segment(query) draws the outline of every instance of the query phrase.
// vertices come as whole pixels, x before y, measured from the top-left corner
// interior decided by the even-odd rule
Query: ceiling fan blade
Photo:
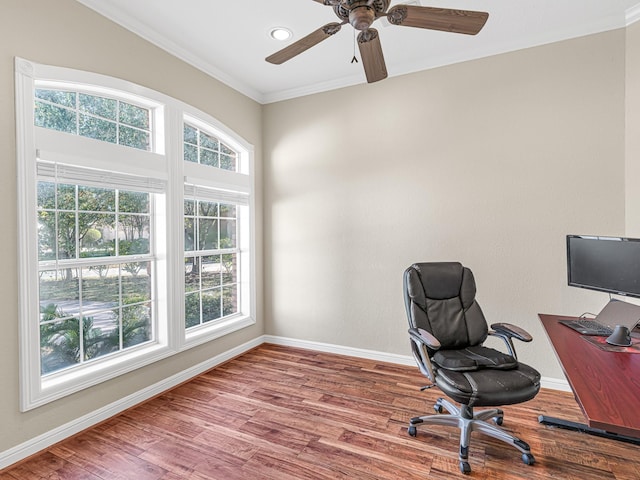
[[[265,60],[270,63],[279,65],[287,61],[314,46],[338,32],[344,23],[329,23],[281,50],[265,58]]]
[[[387,78],[387,72],[379,36],[376,29],[371,28],[360,32],[357,39],[362,60],[368,84]]]
[[[488,18],[489,14],[485,12],[445,9],[439,8],[405,5],[396,5],[389,10],[387,14],[387,18],[391,24],[436,30],[473,35],[477,34],[484,26]]]

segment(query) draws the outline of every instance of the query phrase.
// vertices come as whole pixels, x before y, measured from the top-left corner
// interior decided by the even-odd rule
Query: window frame
[[[238,241],[240,270],[238,287],[241,300],[238,313],[207,324],[185,329],[183,349],[190,348],[227,334],[255,323],[256,288],[255,221],[255,187],[253,153],[253,147],[245,142],[217,120],[186,105],[182,113],[180,131],[183,132],[182,124],[186,123],[215,137],[237,152],[237,171],[234,172],[201,164],[184,161],[183,137],[180,138],[180,157],[183,170],[183,183],[180,187],[183,193],[180,213],[183,217],[184,189],[185,184],[220,192],[221,199],[228,195],[232,198],[238,194],[247,196],[247,214],[238,218]],[[185,318],[184,307],[184,277],[182,276],[182,284],[175,290],[179,295],[182,310],[181,319]],[[184,276],[184,236],[181,229],[180,247],[182,254],[181,270]]]
[[[58,82],[51,82],[39,80],[36,90],[49,90],[64,91],[76,94],[73,106],[58,104],[50,100],[34,95],[34,101],[72,112],[76,118],[74,124],[75,135],[84,136],[88,138],[94,138],[80,133],[82,116],[96,120],[103,121],[113,125],[116,131],[115,142],[107,142],[124,146],[120,141],[120,131],[123,127],[138,131],[147,132],[149,136],[149,144],[147,149],[140,150],[152,152],[156,151],[153,132],[157,131],[156,125],[158,115],[154,115],[153,109],[157,106],[139,98],[108,89],[101,88],[99,89],[85,84],[79,92],[76,84],[66,84]],[[115,118],[111,119],[81,108],[81,95],[95,96],[107,100],[111,100],[116,102]],[[149,111],[149,124],[147,129],[125,123],[120,117],[121,103],[126,103]]]
[[[149,252],[131,255],[120,255],[115,245],[114,254],[97,257],[85,257],[78,255],[73,258],[37,259],[39,277],[43,272],[70,269],[78,270],[78,298],[82,299],[79,304],[82,308],[85,301],[83,293],[84,289],[81,273],[95,265],[105,264],[118,267],[118,309],[123,308],[120,284],[123,278],[120,268],[123,264],[143,262],[152,264],[152,272],[164,272],[166,268],[165,262],[158,260],[158,250],[155,245],[157,239],[162,233],[158,227],[156,209],[165,207],[159,203],[165,201],[150,192],[148,217],[150,221],[150,244]],[[158,275],[153,274],[149,279],[151,297],[144,303],[149,303],[151,310],[151,327],[153,334],[149,340],[140,345],[140,349],[156,341],[159,322],[165,322],[164,313],[158,310],[157,301],[159,292],[166,289],[165,281],[158,282]],[[70,374],[72,369],[79,370],[88,362],[95,363],[105,360],[107,356],[101,356],[94,359],[80,358],[77,364],[66,366],[61,369],[41,374],[43,385],[47,385],[56,377],[63,377]],[[70,185],[68,181],[63,179],[60,183],[55,175],[51,176],[51,168],[44,177],[39,174],[36,179],[37,185],[41,182],[53,183],[56,187],[61,184]],[[108,353],[108,357],[122,355],[138,346],[132,346],[124,348],[118,348],[118,352]],[[77,187],[83,186],[96,186],[80,182],[73,185]],[[120,211],[116,208],[113,212],[114,221]],[[122,327],[122,318],[118,317],[118,328]],[[81,353],[85,353],[82,342],[79,347]],[[122,346],[123,337],[119,336],[119,347]],[[74,213],[83,214],[76,206]],[[68,211],[55,208],[49,211]],[[39,281],[38,285],[39,289],[43,283]],[[42,353],[39,359],[42,363]],[[73,233],[77,237],[78,231]],[[53,319],[49,322],[55,323]],[[37,208],[37,212],[42,211]]]
[[[15,57],[16,151],[18,186],[18,261],[20,356],[20,408],[26,411],[163,359],[185,350],[254,324],[256,319],[255,181],[253,163],[254,150],[251,144],[208,114],[171,97],[124,80],[93,73],[35,63]],[[40,371],[38,276],[32,273],[39,271],[36,194],[37,184],[36,158],[104,170],[114,170],[110,163],[114,153],[121,154],[126,151],[127,163],[114,171],[130,175],[150,175],[166,181],[165,194],[155,194],[155,206],[151,209],[158,229],[155,240],[156,254],[163,259],[156,275],[156,308],[158,312],[155,341],[94,360],[79,368],[73,367],[73,374],[53,373],[43,377]],[[244,189],[249,196],[249,213],[244,225],[246,263],[243,267],[243,285],[247,302],[240,313],[207,328],[201,328],[196,332],[187,332],[184,320],[184,237],[183,216],[184,182],[194,178],[209,187],[221,189]],[[75,91],[104,95],[151,109],[151,152],[35,126],[34,121],[35,88],[57,88],[64,85]],[[199,177],[203,173],[184,168],[182,125],[186,118],[198,122],[238,152],[244,172],[225,172]]]

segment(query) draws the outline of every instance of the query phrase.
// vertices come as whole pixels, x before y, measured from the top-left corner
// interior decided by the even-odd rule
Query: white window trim
[[[182,349],[188,349],[228,334],[255,323],[255,308],[256,302],[255,273],[256,251],[255,194],[254,157],[253,146],[236,135],[225,126],[211,116],[185,105],[182,118],[180,131],[183,132],[182,124],[186,122],[214,136],[239,153],[238,158],[238,173],[189,162],[182,162],[183,172],[183,182],[180,186],[184,198],[184,184],[200,186],[244,194],[248,196],[249,214],[240,218],[241,228],[250,232],[250,236],[240,235],[240,255],[244,257],[240,263],[242,271],[240,273],[241,283],[239,287],[242,291],[238,314],[224,318],[209,325],[205,324],[191,328],[186,332]],[[181,304],[181,318],[184,318],[184,282],[175,290],[180,294]],[[180,239],[180,247],[184,258],[184,239],[183,234]],[[183,139],[181,136],[180,149],[180,158],[183,158]]]
[[[15,58],[16,140],[18,191],[18,241],[20,344],[20,405],[22,411],[29,410],[230,333],[254,324],[256,313],[256,245],[254,147],[211,116],[168,96],[117,78],[59,67],[36,64],[20,58]],[[37,225],[35,218],[36,180],[35,159],[38,154],[48,160],[106,169],[110,149],[128,148],[118,145],[96,146],[96,140],[79,137],[64,146],[73,145],[72,152],[66,149],[62,159],[54,150],[36,152],[38,142],[53,145],[62,133],[34,127],[33,100],[36,81],[39,85],[59,86],[62,81],[70,88],[96,84],[95,92],[111,91],[116,97],[140,103],[140,98],[149,99],[148,107],[164,113],[152,120],[154,127],[152,142],[155,153],[127,149],[132,159],[125,172],[138,176],[147,172],[152,164],[156,170],[153,175],[167,182],[164,218],[167,222],[166,235],[157,239],[161,251],[165,252],[166,275],[158,275],[159,289],[167,292],[157,296],[158,310],[165,313],[160,316],[156,344],[130,348],[121,353],[96,360],[77,370],[73,375],[51,374],[44,379],[40,376],[38,277],[30,273],[38,270]],[[249,218],[243,219],[251,234],[243,240],[243,247],[249,250],[249,260],[243,267],[242,277],[247,301],[239,314],[224,319],[216,324],[186,332],[184,326],[184,243],[182,223],[185,178],[194,176],[200,183],[219,188],[249,193]],[[241,153],[238,160],[242,173],[220,171],[213,175],[204,175],[202,171],[183,162],[183,123],[185,119],[211,132],[227,144]],[[87,148],[91,159],[87,162]]]
[[[203,324],[189,328],[186,333],[185,346],[187,349],[236,330],[238,325],[247,326],[251,324],[254,317],[252,313],[252,306],[256,304],[250,286],[244,279],[250,278],[253,258],[251,245],[253,234],[249,238],[240,234],[238,248],[230,249],[229,253],[238,253],[240,269],[239,275],[240,281],[238,286],[239,300],[238,313]],[[247,211],[246,215],[241,214],[238,216],[239,228],[246,232],[250,223],[251,215],[249,207],[245,200],[251,200],[251,196],[236,195],[240,201],[237,207]],[[194,256],[208,255],[198,250],[183,252],[183,256]],[[225,201],[211,197],[197,196],[188,198],[200,200]],[[185,188],[194,187],[185,181]],[[219,253],[225,253],[223,248]],[[184,299],[184,289],[182,294]]]

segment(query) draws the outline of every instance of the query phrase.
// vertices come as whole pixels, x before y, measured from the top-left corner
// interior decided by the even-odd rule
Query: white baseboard
[[[269,335],[265,335],[263,340],[267,343],[271,343],[279,345],[295,347],[324,352],[350,356],[411,366],[415,366],[415,360],[410,356],[386,353],[371,350],[355,348],[332,344],[323,343]]]
[[[223,353],[128,396],[97,410],[27,441],[10,449],[0,453],[0,470],[41,451],[65,439],[112,417],[124,411],[195,377],[208,370],[264,343],[264,337],[260,337]]]
[[[571,387],[566,379],[559,379],[547,377],[541,377],[541,386],[548,389],[569,392],[571,391]]]
[[[416,365],[414,359],[409,356],[386,353],[376,351],[269,335],[264,335],[203,362],[104,407],[38,436],[10,449],[0,453],[0,470],[41,451],[54,444],[93,426],[197,376],[216,366],[229,360],[264,343],[270,343],[350,356],[410,366]],[[571,391],[566,380],[543,377],[541,383],[544,388],[566,391]]]
[[[310,341],[268,335],[264,335],[265,342],[286,346],[290,346],[331,353],[346,355],[373,360],[382,361],[410,366],[416,365],[412,356],[386,353],[376,351]],[[565,379],[559,379],[547,377],[542,377],[541,382],[541,387],[561,391],[571,391],[569,384]]]

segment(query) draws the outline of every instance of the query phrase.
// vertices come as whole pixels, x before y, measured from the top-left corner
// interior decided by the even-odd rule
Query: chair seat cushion
[[[459,371],[439,369],[436,376],[436,382],[438,386],[444,393],[455,401],[470,406],[493,406],[514,404],[527,401],[535,397],[540,388],[540,374],[534,369],[523,363],[519,363],[516,367],[510,370],[490,369],[483,369],[472,371]]]
[[[512,356],[492,348],[481,346],[473,346],[462,349],[440,350],[436,351],[432,359],[439,367],[450,370],[459,371],[474,371],[479,369],[488,368],[506,370],[515,368],[518,364],[517,360]]]

